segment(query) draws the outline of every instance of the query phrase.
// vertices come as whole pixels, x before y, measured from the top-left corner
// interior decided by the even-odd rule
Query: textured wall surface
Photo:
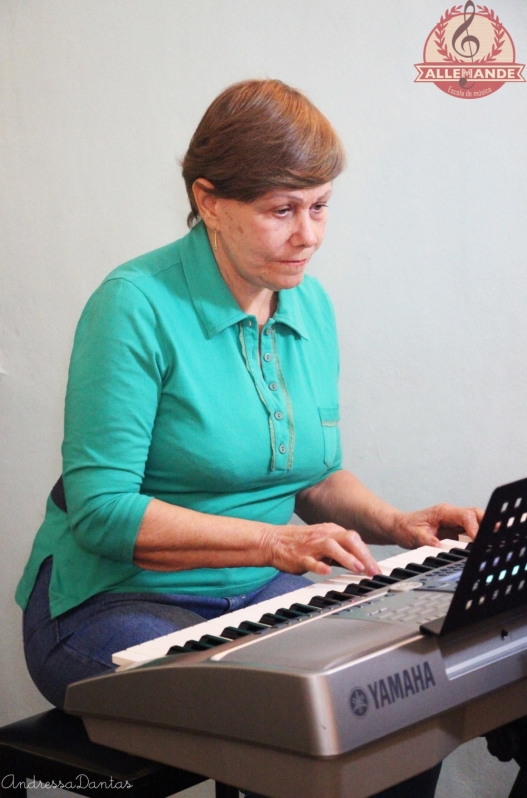
[[[69,352],[76,322],[87,297],[110,269],[127,259],[168,242],[185,232],[186,199],[177,164],[205,107],[225,85],[247,77],[277,77],[304,90],[335,124],[348,150],[349,168],[336,182],[326,243],[310,266],[334,298],[342,347],[341,406],[346,465],[383,497],[407,510],[440,501],[484,505],[494,485],[526,476],[527,313],[526,245],[527,85],[509,83],[493,95],[473,102],[449,97],[434,86],[416,84],[414,64],[421,61],[425,39],[445,9],[442,0],[333,1],[324,7],[316,0],[89,0],[4,0],[0,5],[0,462],[1,518],[0,599],[2,610],[0,723],[16,719],[46,707],[25,673],[20,636],[20,615],[12,596],[42,515],[45,498],[60,471],[62,411]],[[515,770],[489,758],[478,740],[450,757],[441,782],[440,797],[497,798],[506,795]],[[513,38],[519,63],[527,59],[527,6],[523,0],[496,0],[495,10]]]

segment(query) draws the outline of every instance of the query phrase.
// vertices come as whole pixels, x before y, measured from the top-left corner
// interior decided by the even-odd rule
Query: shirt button
[[[247,322],[248,326],[251,327],[252,327],[252,320],[249,319]]]
[[[280,420],[282,420],[284,416],[283,412],[281,411],[275,411],[274,415],[275,419]]]
[[[266,336],[267,335],[271,335],[272,333],[272,327],[267,327],[265,331]]]
[[[278,388],[278,387],[277,383],[273,382],[272,381],[269,385],[270,390],[272,391],[276,391]]]
[[[287,450],[287,446],[286,448],[285,444],[280,444],[279,448],[279,452],[284,455]]]
[[[268,362],[271,361],[272,357],[270,353],[265,353],[263,357],[264,361]]]

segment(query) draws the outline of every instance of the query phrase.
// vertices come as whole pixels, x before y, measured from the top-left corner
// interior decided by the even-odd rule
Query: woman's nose
[[[315,230],[316,222],[309,217],[299,216],[296,227],[292,236],[292,243],[296,246],[302,246],[306,248],[315,246],[318,242],[318,238]]]

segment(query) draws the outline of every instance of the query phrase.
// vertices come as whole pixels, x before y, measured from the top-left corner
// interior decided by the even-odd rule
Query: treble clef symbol
[[[478,53],[480,46],[480,42],[478,38],[468,33],[460,42],[463,53],[456,48],[456,43],[462,33],[468,30],[474,19],[475,15],[475,6],[472,0],[468,0],[465,4],[464,9],[464,22],[457,28],[452,37],[452,46],[456,53],[461,56],[466,58],[465,46],[468,44],[471,61],[473,62],[474,56]],[[467,83],[467,78],[460,78],[459,83],[460,87],[465,87]],[[467,12],[470,8],[470,15],[467,20]],[[475,51],[472,50],[472,45],[475,45]]]

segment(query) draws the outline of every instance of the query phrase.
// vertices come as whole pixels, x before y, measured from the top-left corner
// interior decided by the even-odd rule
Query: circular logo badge
[[[350,698],[350,704],[353,714],[358,718],[362,718],[367,714],[369,707],[369,703],[368,698],[365,692],[362,688],[354,688],[351,693]]]
[[[419,73],[415,82],[432,83],[449,95],[464,99],[477,99],[495,92],[507,82],[526,82],[521,73],[525,65],[515,63],[515,49],[511,37],[494,11],[485,6],[477,5],[470,1],[462,5],[454,6],[445,12],[429,35],[424,46],[423,63],[415,65]]]

